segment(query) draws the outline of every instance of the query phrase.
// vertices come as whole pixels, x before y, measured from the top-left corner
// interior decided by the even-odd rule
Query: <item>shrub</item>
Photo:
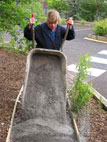
[[[11,34],[11,39],[10,43],[6,44],[4,42],[2,37],[2,41],[1,38],[0,41],[1,47],[5,48],[9,50],[11,49],[17,51],[17,52],[26,53],[30,50],[28,49],[31,48],[31,44],[30,40],[29,43],[25,38],[21,38],[25,27],[28,23],[29,17],[30,19],[33,12],[35,15],[36,21],[35,25],[38,25],[40,23],[39,18],[43,16],[44,16],[41,3],[37,0],[31,0],[33,1],[27,0],[29,1],[22,0],[24,1],[17,1],[7,0],[5,1],[0,1],[0,35],[1,33],[0,38],[2,36],[3,37],[4,32],[7,32],[10,36]],[[20,36],[20,40],[19,38]],[[35,8],[36,7],[38,8]]]
[[[107,17],[106,19],[98,21],[95,21],[94,23],[94,27],[93,32],[94,30],[95,35],[103,36],[107,36]]]
[[[66,19],[65,18],[61,18],[61,25],[65,25],[66,23]]]
[[[87,24],[86,23],[86,22],[83,18],[81,21],[82,26],[83,25]]]
[[[92,85],[88,83],[85,83],[85,81],[87,78],[87,73],[88,73],[87,69],[89,69],[91,65],[90,63],[90,59],[91,60],[89,55],[84,55],[86,56],[81,57],[83,56],[80,57],[80,62],[76,67],[78,71],[77,75],[73,82],[74,83],[73,87],[70,88],[68,92],[69,99],[71,103],[72,111],[76,113],[80,110],[81,110],[82,107],[88,105],[88,103],[91,98],[93,93],[91,91],[91,87]]]

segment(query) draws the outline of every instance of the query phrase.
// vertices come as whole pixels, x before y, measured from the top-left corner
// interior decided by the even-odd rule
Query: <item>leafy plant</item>
[[[2,44],[1,42],[1,47],[7,50],[11,50],[17,53],[26,54],[29,52],[30,49],[31,51],[32,47],[32,42],[27,40],[26,38],[22,38],[17,41],[16,41],[14,37],[13,36],[8,44],[3,42]]]
[[[80,14],[81,18],[85,19],[87,21],[92,21],[105,18],[107,17],[106,14],[107,16],[107,9],[106,11],[107,7],[107,0],[102,1],[104,0],[81,0],[81,6],[80,4],[81,9]]]
[[[66,25],[66,19],[65,18],[61,18],[61,23],[59,24],[63,25]]]
[[[55,1],[50,0],[46,0],[48,3],[48,7],[51,9],[55,9],[59,11],[61,15],[61,17],[65,17],[65,18],[69,17],[73,17],[74,20],[86,19],[84,20],[88,21],[92,21],[100,19],[103,19],[107,17],[107,0],[53,0]]]
[[[91,66],[91,59],[89,55],[84,55],[86,56],[81,57],[83,56],[80,56],[80,61],[79,65],[78,63],[76,67],[78,71],[77,75],[73,82],[74,82],[74,83],[73,87],[70,88],[68,92],[69,96],[69,100],[71,101],[72,107],[72,111],[76,113],[81,110],[82,107],[88,104],[88,103],[91,98],[93,93],[92,93],[91,89],[90,89],[92,85],[88,83],[85,83],[86,79],[87,79],[87,75],[89,71],[88,70]]]
[[[107,17],[106,19],[94,22],[94,27],[93,32],[94,30],[95,35],[106,36],[107,36]]]
[[[87,24],[86,23],[86,22],[83,18],[81,21],[82,26],[83,25]]]
[[[21,36],[19,35],[23,35],[20,33],[23,33],[25,26],[27,25],[32,14],[33,12],[35,15],[36,21],[36,25],[40,24],[39,23],[38,19],[40,18],[38,17],[44,16],[42,9],[42,7],[40,1],[36,0],[27,0],[29,1],[23,0],[22,1],[20,0],[16,1],[12,0],[8,0],[3,1],[0,1],[0,34],[1,32],[3,37],[4,32],[7,32],[10,36],[11,34],[11,40],[9,44],[3,44],[3,41],[0,42],[1,43],[3,48],[11,49],[22,53],[27,52],[31,46],[28,45],[32,43],[30,42],[29,42],[24,38]],[[38,8],[35,8],[36,7]],[[26,20],[27,19],[29,20]]]

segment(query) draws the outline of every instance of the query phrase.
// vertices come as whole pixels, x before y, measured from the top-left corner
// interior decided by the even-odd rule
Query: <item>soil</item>
[[[9,127],[12,114],[14,106],[15,100],[18,94],[20,89],[23,84],[25,71],[26,56],[17,54],[8,51],[4,51],[1,47],[0,49],[0,142],[5,142],[6,140],[7,135]]]
[[[107,111],[103,109],[102,110],[103,106],[94,98],[90,101],[89,107],[90,115],[91,119],[90,117],[91,130],[89,140],[89,142],[107,142]]]
[[[13,110],[14,106],[15,100],[24,82],[25,73],[26,57],[27,56],[18,54],[8,51],[6,51],[1,48],[0,49],[0,142],[5,142],[6,140],[7,135],[10,123]],[[89,108],[91,120],[90,119],[91,125],[91,130],[89,140],[89,142],[106,142],[107,140],[107,134],[106,136],[107,130],[107,112],[99,107],[98,101],[95,101],[97,100],[93,98],[90,103]]]

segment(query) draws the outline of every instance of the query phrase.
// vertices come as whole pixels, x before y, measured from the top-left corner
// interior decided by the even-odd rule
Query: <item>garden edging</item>
[[[107,42],[107,37],[103,36],[93,35],[89,34],[88,37],[88,38],[98,40],[102,41]]]
[[[19,97],[20,97],[23,91],[23,86],[22,86],[16,99],[13,111],[11,119],[9,128],[6,140],[6,142],[10,142],[10,136],[13,124],[15,114],[18,101],[19,101]]]
[[[101,100],[101,102],[104,106],[106,110],[107,108],[107,99],[104,97],[97,91],[93,88],[90,89],[95,93],[93,93],[96,99],[97,98],[100,102]]]

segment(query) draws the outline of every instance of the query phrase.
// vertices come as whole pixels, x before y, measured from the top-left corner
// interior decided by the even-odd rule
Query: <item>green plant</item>
[[[61,25],[65,25],[66,23],[66,19],[65,18],[61,18]]]
[[[84,55],[86,56],[81,57],[83,56],[80,56],[80,61],[79,65],[78,63],[76,67],[78,71],[77,75],[73,82],[74,82],[74,83],[73,87],[70,88],[68,92],[69,96],[69,100],[71,101],[72,109],[73,112],[77,113],[83,106],[87,105],[92,96],[93,93],[92,93],[91,89],[90,89],[92,85],[88,83],[85,83],[86,79],[87,79],[87,75],[89,71],[88,70],[91,66],[91,59],[89,55]]]
[[[27,40],[26,38],[22,38],[16,41],[14,37],[12,37],[9,43],[7,43],[1,42],[3,43],[0,42],[1,43],[0,46],[6,50],[12,50],[14,52],[23,54],[27,54],[30,49],[32,49],[32,41]],[[36,45],[36,42],[35,43]]]
[[[87,24],[86,23],[86,22],[83,18],[81,21],[82,26],[83,25]]]
[[[4,42],[4,38],[2,33],[0,33],[0,44],[3,44]]]
[[[40,16],[42,17],[38,17],[40,18],[38,19],[40,23],[42,23],[46,21],[46,16]]]
[[[93,20],[103,19],[107,17],[106,14],[107,16],[106,8],[107,10],[107,0],[102,1],[104,0],[81,0],[80,9],[81,9],[79,13],[80,13],[81,18],[85,19],[87,21],[95,21]]]
[[[106,19],[98,21],[96,21],[94,22],[94,26],[93,30],[95,34],[95,35],[106,36],[107,36],[107,17]]]
[[[26,53],[28,52],[29,48],[31,48],[31,44],[30,40],[29,43],[25,38],[21,38],[25,27],[28,23],[30,21],[28,21],[31,16],[33,12],[35,14],[36,24],[34,25],[38,25],[40,23],[38,19],[43,16],[44,16],[41,5],[40,1],[36,0],[27,0],[29,1],[21,0],[23,1],[18,0],[17,2],[13,0],[7,0],[5,1],[0,1],[0,32],[2,35],[0,37],[2,37],[0,40],[1,47],[2,47],[8,50],[14,50],[15,52]],[[11,40],[10,43],[6,44],[4,43],[3,39],[3,35],[5,31],[6,32],[11,36]],[[26,20],[27,18],[28,20]],[[35,8],[36,7],[38,8]],[[22,39],[19,39],[20,38]]]

